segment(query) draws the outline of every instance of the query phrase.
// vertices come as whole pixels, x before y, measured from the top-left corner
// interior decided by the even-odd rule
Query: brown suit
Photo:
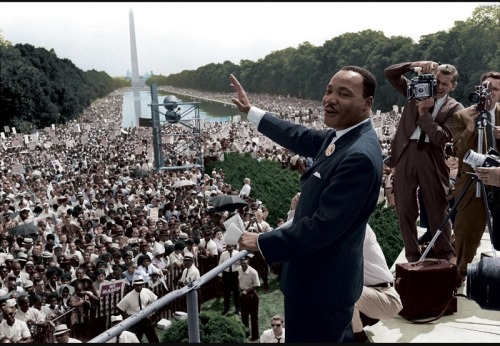
[[[462,275],[466,276],[467,272],[467,264],[472,262],[480,242],[486,226],[486,215],[482,195],[476,198],[476,182],[473,182],[457,206],[457,211],[454,230],[455,238],[455,247],[457,255],[457,265],[458,269]],[[468,114],[469,108],[459,111],[454,115],[453,134],[453,143],[458,161],[458,171],[455,186],[455,201],[459,198],[471,177],[463,172],[474,172],[474,169],[469,165],[463,162],[463,158],[466,152],[470,149],[478,152],[478,131],[476,127],[472,133],[467,130]],[[500,104],[497,103],[495,113],[495,124],[500,126]],[[486,153],[486,131],[483,131],[484,136],[482,153]],[[500,149],[500,140],[496,139],[496,146]]]
[[[404,109],[394,138],[391,145],[391,157],[385,162],[388,167],[395,167],[394,178],[394,189],[396,210],[399,218],[399,224],[405,248],[405,256],[409,262],[417,261],[422,255],[418,244],[416,223],[419,213],[417,198],[417,189],[421,188],[428,215],[430,231],[434,235],[445,219],[449,210],[448,202],[446,198],[449,188],[449,169],[445,161],[444,145],[452,139],[453,114],[464,108],[461,104],[447,95],[434,120],[429,112],[419,118],[417,106],[413,100],[405,102]],[[408,79],[403,75],[410,71],[411,62],[393,65],[384,70],[388,80],[395,88],[399,92],[406,97]],[[453,248],[450,243],[451,233],[451,224],[449,220],[445,227],[441,230],[443,234],[437,238],[434,247],[436,257],[448,259],[455,255]],[[417,125],[427,133],[430,142],[425,145],[423,149],[419,150],[415,141],[409,141]]]

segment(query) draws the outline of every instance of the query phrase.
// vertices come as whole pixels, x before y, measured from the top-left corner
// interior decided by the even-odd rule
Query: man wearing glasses
[[[2,311],[4,320],[0,324],[0,334],[8,338],[11,342],[18,343],[31,343],[32,339],[31,334],[27,325],[26,322],[24,322],[15,318],[16,310],[13,306],[5,306]]]
[[[264,331],[260,337],[260,343],[285,343],[285,331],[283,318],[279,315],[276,315],[271,318],[271,328]]]

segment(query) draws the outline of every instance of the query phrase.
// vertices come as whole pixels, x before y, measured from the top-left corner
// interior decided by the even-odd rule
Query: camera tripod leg
[[[419,261],[424,261],[428,253],[432,248],[435,242],[439,236],[446,225],[451,216],[457,207],[459,203],[463,198],[466,192],[470,187],[471,186],[473,181],[478,179],[476,175],[472,175],[471,179],[470,179],[458,198],[455,202],[452,208],[448,213],[446,217],[436,232],[436,233],[428,245],[426,249],[419,259]],[[463,172],[466,173],[468,172]]]

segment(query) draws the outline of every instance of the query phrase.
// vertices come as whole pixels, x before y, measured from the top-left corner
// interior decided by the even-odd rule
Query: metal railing
[[[188,328],[189,343],[200,343],[199,329],[198,296],[197,290],[220,274],[227,268],[237,262],[248,254],[248,251],[243,250],[223,263],[215,267],[196,280],[181,288],[167,294],[140,311],[130,316],[123,321],[112,327],[99,335],[88,341],[88,343],[103,343],[120,334],[151,314],[160,310],[173,301],[186,295]]]

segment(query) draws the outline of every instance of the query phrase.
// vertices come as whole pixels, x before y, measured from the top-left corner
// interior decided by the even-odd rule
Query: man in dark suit
[[[297,205],[293,222],[289,228],[263,233],[244,232],[239,241],[240,250],[260,251],[269,265],[283,262],[280,284],[284,297],[285,318],[287,325],[287,342],[333,342],[354,341],[351,326],[354,305],[360,296],[363,286],[363,243],[367,222],[377,203],[382,177],[382,154],[378,139],[370,121],[371,109],[374,99],[376,80],[368,70],[354,66],[345,66],[334,75],[327,86],[323,100],[325,125],[333,129],[316,130],[284,120],[251,106],[245,91],[234,76],[230,76],[231,84],[237,93],[237,98],[232,99],[240,111],[248,114],[248,120],[256,124],[258,131],[280,145],[304,157],[315,157],[314,163],[301,177],[301,197]]]
[[[449,182],[450,170],[446,163],[444,145],[452,139],[453,114],[464,108],[461,104],[447,95],[456,88],[458,73],[455,67],[430,61],[420,61],[395,64],[385,69],[385,74],[388,80],[397,91],[406,97],[408,81],[404,74],[415,68],[419,68],[422,74],[435,74],[436,83],[434,97],[407,99],[391,147],[391,156],[384,162],[388,167],[395,168],[394,175],[394,183],[395,205],[399,220],[399,224],[404,244],[406,259],[410,262],[418,261],[421,256],[421,250],[418,242],[416,222],[419,214],[417,199],[417,189],[421,188],[428,217],[429,226],[433,237],[449,212],[447,197],[450,187]],[[453,260],[455,253],[451,243],[451,223],[449,219],[434,244],[434,251],[437,258]]]
[[[456,224],[454,229],[455,239],[455,247],[457,254],[457,267],[458,271],[457,286],[461,285],[467,274],[467,264],[472,262],[475,256],[486,226],[486,216],[482,193],[476,196],[476,183],[475,180],[465,193],[457,206]],[[479,153],[478,142],[478,132],[476,120],[480,114],[477,105],[473,105],[454,114],[453,143],[458,161],[458,170],[455,188],[455,198],[458,199],[463,192],[472,176],[466,173],[475,173],[474,168],[462,160],[469,149]],[[483,127],[483,146],[480,152],[485,153],[491,147],[500,151],[500,104],[496,103],[500,101],[500,72],[486,72],[480,78],[481,85],[485,82],[490,83],[491,98],[487,99],[489,104],[482,106],[484,115],[491,117],[490,121],[493,125],[492,138],[487,135],[488,127]],[[492,213],[493,218],[498,220],[497,229],[500,225],[498,202],[497,207],[493,206],[489,209],[497,214]],[[490,236],[493,240],[495,235],[500,236],[499,232],[491,232]],[[492,193],[499,188],[491,187],[487,189]]]

